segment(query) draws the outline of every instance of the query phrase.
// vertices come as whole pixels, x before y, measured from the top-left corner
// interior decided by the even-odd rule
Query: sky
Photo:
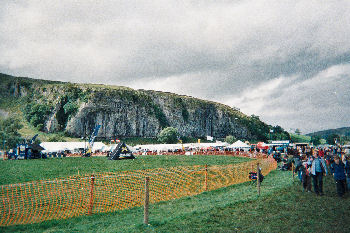
[[[99,83],[126,86],[137,89],[147,89],[171,92],[219,102],[238,108],[245,114],[258,116],[268,124],[281,126],[287,130],[292,131],[298,128],[304,133],[333,128],[350,127],[350,0],[321,1],[305,0],[265,1],[246,0],[186,1],[154,0],[150,1],[136,0],[119,1],[91,0],[41,0],[2,0],[0,6],[0,72],[17,76],[82,83]]]

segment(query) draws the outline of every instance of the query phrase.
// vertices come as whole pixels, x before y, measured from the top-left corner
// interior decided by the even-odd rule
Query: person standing
[[[334,177],[336,183],[336,187],[337,191],[339,197],[343,197],[345,193],[346,188],[345,183],[346,176],[345,175],[345,166],[344,164],[337,155],[336,155],[334,159],[334,163],[331,166],[331,171]]]
[[[325,152],[324,154],[324,149],[320,149],[319,154],[320,157],[324,158]]]
[[[295,171],[294,172],[298,174],[298,177],[301,182],[302,182],[302,174],[303,168],[302,170],[303,165],[299,158],[300,157],[295,157],[294,160]]]
[[[349,157],[350,155],[347,155],[345,158],[345,168],[346,176],[347,190],[349,193],[350,189],[350,164]]]
[[[314,158],[312,162],[311,169],[312,178],[313,182],[314,190],[317,196],[318,195],[324,195],[323,192],[323,175],[325,174],[327,175],[328,173],[324,159],[319,156],[318,155],[318,151],[316,150],[313,151],[313,156]]]
[[[302,171],[302,181],[304,193],[306,190],[307,192],[311,192],[311,176],[310,178],[311,163],[305,162],[302,165],[301,169]]]

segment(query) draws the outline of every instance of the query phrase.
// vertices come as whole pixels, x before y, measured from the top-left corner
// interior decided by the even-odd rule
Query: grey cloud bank
[[[267,122],[274,125],[278,124],[285,128],[299,128],[304,132],[344,126],[350,126],[349,82],[350,72],[350,1],[344,1],[222,1],[189,1],[185,2],[171,1],[52,1],[4,1],[0,6],[0,72],[29,77],[76,82],[102,83],[173,92],[217,101],[240,108],[244,113],[258,115]]]

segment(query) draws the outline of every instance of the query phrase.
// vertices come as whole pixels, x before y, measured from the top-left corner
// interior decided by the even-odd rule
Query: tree
[[[342,136],[341,139],[341,143],[344,144],[349,144],[350,140],[350,136]]]
[[[225,141],[226,142],[230,144],[234,143],[236,140],[237,139],[233,136],[231,135],[227,135],[229,136],[226,136]]]
[[[158,134],[158,141],[162,143],[177,143],[178,139],[178,132],[176,128],[170,127],[168,127],[164,129]]]
[[[269,125],[265,124],[264,122],[260,121],[259,116],[253,115],[252,115],[248,118],[239,118],[239,122],[244,125],[246,125],[246,126],[251,133],[252,135],[256,136],[257,141],[258,140],[265,141],[268,139],[269,129],[270,129]]]
[[[6,141],[5,146],[6,148],[10,148],[15,147],[16,144],[21,142],[23,139],[18,131],[23,127],[20,123],[20,120],[16,118],[12,117],[9,117],[5,119],[0,119],[0,145],[3,146],[3,142]]]
[[[314,136],[311,136],[311,138],[310,142],[314,144],[313,145],[317,146],[321,144],[321,143],[320,139],[321,140],[320,136],[316,135],[312,135]]]
[[[296,134],[299,135],[301,134],[300,128],[299,130],[298,127],[295,131]]]
[[[270,140],[291,140],[291,137],[288,132],[284,130],[281,126],[277,125],[275,126],[273,126],[269,131],[269,136]]]
[[[327,141],[326,140],[322,138],[321,140],[320,138],[320,144],[322,144],[323,145],[327,143]]]
[[[277,125],[275,126],[273,126],[273,132],[276,133],[280,134],[284,132],[284,130],[281,126]]]
[[[335,142],[340,143],[340,136],[336,134],[331,134],[329,135],[328,135],[326,139],[327,143],[327,144],[331,145],[335,145],[337,143]]]
[[[252,114],[251,117],[251,119],[255,120],[260,121],[260,120],[259,116]]]
[[[24,108],[25,118],[26,116],[27,121],[41,131],[44,130],[44,125],[45,121],[51,112],[51,108],[50,106],[46,104],[32,103],[28,103]]]

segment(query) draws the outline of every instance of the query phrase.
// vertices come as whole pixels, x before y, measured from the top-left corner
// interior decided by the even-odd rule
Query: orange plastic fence
[[[267,158],[267,156],[265,153],[257,152],[252,152],[232,151],[221,151],[223,150],[217,151],[204,150],[200,150],[198,151],[191,151],[190,153],[193,155],[227,155],[244,157],[259,158]],[[151,151],[147,152],[138,152],[133,154],[138,155],[184,155],[187,153],[184,151],[175,152],[171,152],[159,151],[161,152],[154,151]]]
[[[145,177],[150,177],[150,203],[154,203],[198,194],[208,190],[213,190],[231,185],[249,181],[248,175],[250,171],[255,170],[258,161],[264,175],[277,168],[277,164],[272,158],[260,159],[237,164],[219,166],[195,166],[151,169],[149,170],[127,171],[115,173],[103,173],[86,176],[77,176],[66,178],[7,185],[0,186],[0,226],[6,226],[11,225],[35,223],[53,219],[63,219],[72,217],[97,213],[108,212],[129,208],[142,205],[144,193],[144,183]]]

